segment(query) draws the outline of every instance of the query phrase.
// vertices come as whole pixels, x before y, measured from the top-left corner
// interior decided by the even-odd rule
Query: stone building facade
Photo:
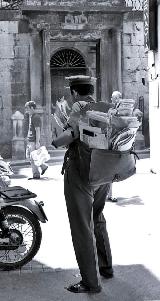
[[[96,1],[92,0],[59,0],[27,0],[19,1],[19,5],[10,8],[6,1],[0,11],[0,124],[0,143],[2,156],[11,157],[13,153],[13,122],[12,115],[18,111],[24,115],[24,105],[27,100],[34,100],[38,105],[38,111],[41,115],[43,124],[42,134],[44,144],[49,147],[51,140],[51,110],[55,105],[57,99],[63,96],[69,101],[70,96],[65,80],[65,76],[76,74],[88,74],[97,77],[96,91],[95,95],[97,100],[110,101],[112,90],[120,90],[124,98],[132,98],[139,102],[140,97],[144,99],[144,125],[148,120],[148,91],[147,68],[147,56],[144,50],[143,9],[142,0],[136,1],[100,0]]]

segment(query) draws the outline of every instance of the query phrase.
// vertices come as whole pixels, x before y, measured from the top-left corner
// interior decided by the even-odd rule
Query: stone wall
[[[123,22],[122,45],[122,67],[123,91],[124,97],[132,98],[138,100],[139,96],[144,96],[145,100],[145,105],[147,111],[148,109],[148,79],[147,68],[148,64],[147,59],[147,55],[144,48],[144,39],[143,24],[142,20],[135,19],[133,20],[132,16],[129,12],[128,14],[126,14]]]
[[[144,115],[143,130],[145,133],[145,142],[146,146],[149,146],[149,87],[147,67],[148,67],[148,56],[145,52],[144,43],[144,36],[143,17],[141,12],[135,14],[133,13],[126,13],[124,19],[123,23],[122,44],[122,76],[123,96],[126,98],[131,98],[135,99],[138,104],[139,97],[144,96]]]
[[[0,116],[0,124],[1,122],[0,131],[0,138],[1,155],[5,157],[11,157],[11,153],[12,127],[11,117],[14,112],[18,110],[24,113],[24,104],[30,96],[29,79],[29,39],[27,34],[19,32],[19,21],[0,21]]]

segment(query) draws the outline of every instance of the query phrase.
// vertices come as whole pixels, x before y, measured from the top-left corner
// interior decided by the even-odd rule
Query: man
[[[40,148],[40,144],[41,128],[41,121],[40,117],[36,112],[36,103],[33,101],[27,101],[25,105],[25,112],[28,114],[29,118],[28,131],[27,138],[26,157],[30,159],[32,168],[33,178],[28,178],[31,179],[40,179],[40,174],[39,167],[35,165],[33,158],[32,160],[31,152]],[[47,169],[48,167],[48,165],[44,163],[40,166],[41,170],[41,175],[43,175]]]
[[[112,108],[116,107],[116,106],[120,101],[122,99],[122,95],[121,92],[117,91],[113,91],[111,98],[111,101],[114,107]],[[112,195],[112,184],[110,184],[110,189],[107,200],[111,202],[115,202],[116,203],[118,201],[117,198],[113,198]]]
[[[93,187],[86,183],[80,174],[80,159],[77,147],[79,141],[79,137],[74,140],[74,132],[70,131],[73,137],[73,142],[69,144],[68,155],[68,160],[65,160],[64,190],[68,214],[74,248],[82,279],[79,283],[71,285],[67,288],[70,292],[77,293],[99,293],[101,290],[101,284],[100,275],[107,279],[113,277],[112,259],[108,234],[106,228],[106,222],[102,212],[105,205],[105,199],[110,187],[108,184],[96,186]],[[93,102],[92,94],[94,93],[94,87],[93,78],[86,76],[69,77],[70,90],[74,102],[71,114],[78,117],[84,109],[86,102],[90,106]],[[57,140],[53,141],[52,145],[57,146],[58,137]]]
[[[111,98],[111,99],[112,104],[116,107],[116,106],[120,101],[122,99],[122,95],[121,92],[117,91],[113,91]]]

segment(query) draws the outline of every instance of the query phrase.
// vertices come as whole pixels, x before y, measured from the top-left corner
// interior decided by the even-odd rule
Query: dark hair
[[[94,86],[91,84],[75,84],[70,87],[71,94],[73,94],[73,90],[76,90],[74,91],[78,92],[78,94],[82,96],[87,95],[93,95],[94,91]]]
[[[28,101],[27,103],[26,101],[25,107],[27,107],[31,108],[36,109],[36,103],[33,101]]]

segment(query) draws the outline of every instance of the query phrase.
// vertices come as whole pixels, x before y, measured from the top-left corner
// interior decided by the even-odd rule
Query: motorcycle
[[[20,186],[10,186],[11,182],[10,176],[14,173],[9,163],[5,162],[1,156],[0,158],[0,270],[11,270],[19,268],[28,263],[37,253],[41,245],[42,233],[40,222],[44,223],[48,220],[43,208],[44,204],[43,201],[39,202],[34,199],[38,196],[36,194]]]

